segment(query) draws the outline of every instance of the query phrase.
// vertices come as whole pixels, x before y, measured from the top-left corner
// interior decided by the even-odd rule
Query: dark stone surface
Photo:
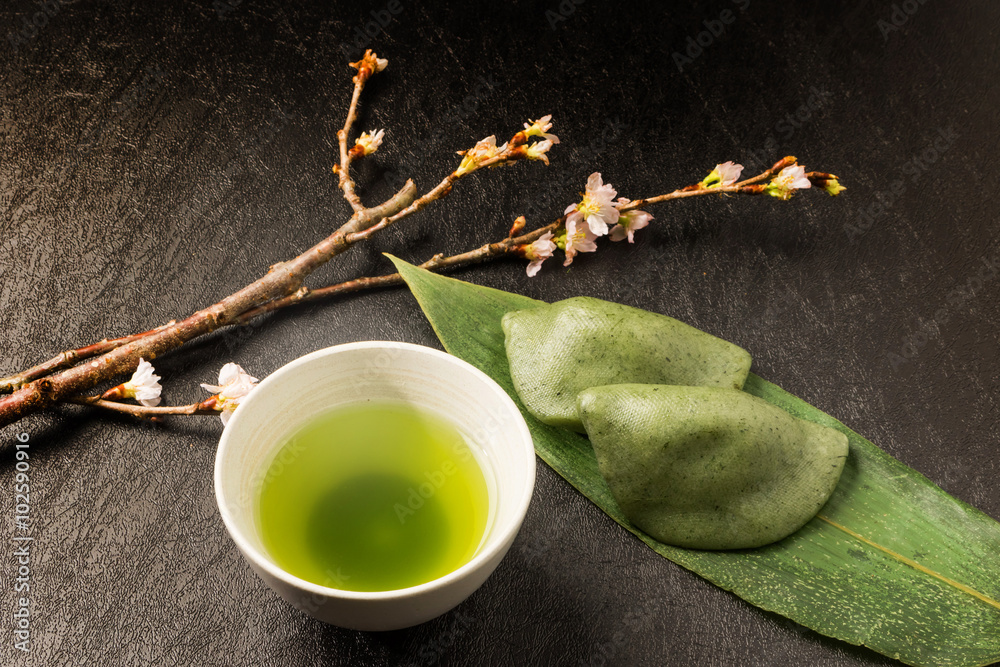
[[[809,167],[839,173],[848,189],[840,199],[809,192],[786,204],[769,198],[709,199],[661,204],[633,247],[618,243],[563,269],[553,262],[530,281],[520,260],[503,261],[462,272],[464,279],[551,300],[584,293],[668,313],[751,350],[756,372],[827,411],[962,499],[999,518],[997,277],[982,262],[1000,260],[996,206],[998,75],[995,2],[907,4],[918,11],[890,32],[894,4],[711,2],[689,9],[576,1],[452,6],[398,0],[401,9],[370,43],[392,63],[365,92],[360,128],[387,127],[387,143],[358,169],[359,191],[368,203],[385,199],[398,172],[427,188],[458,163],[454,152],[490,133],[508,137],[527,118],[553,112],[561,140],[549,169],[534,163],[474,176],[438,204],[319,271],[309,284],[389,271],[382,250],[415,260],[497,239],[521,212],[535,225],[558,216],[595,169],[630,197],[658,194],[700,179],[716,162],[733,159],[753,168],[794,153]],[[0,11],[0,142],[0,375],[14,372],[69,347],[149,328],[214,302],[331,232],[349,214],[330,172],[351,84],[346,63],[357,32],[388,4],[288,3],[261,0],[148,3],[8,0]],[[67,406],[2,429],[0,514],[13,533],[14,436],[30,435],[32,544],[30,660],[12,648],[14,544],[6,539],[1,566],[3,664],[222,665],[372,664],[873,665],[893,662],[759,610],[653,554],[542,464],[530,514],[509,556],[485,586],[453,612],[418,628],[383,634],[350,632],[314,622],[275,597],[247,568],[223,528],[212,494],[212,463],[221,424],[214,418],[180,418],[152,428]],[[365,338],[439,345],[408,292],[394,289],[286,311],[244,333],[220,333],[158,360],[168,403],[192,402],[225,361],[235,360],[262,377],[292,359],[321,347]],[[703,51],[679,71],[673,55],[702,33]],[[705,32],[720,16],[733,17],[718,37]]]

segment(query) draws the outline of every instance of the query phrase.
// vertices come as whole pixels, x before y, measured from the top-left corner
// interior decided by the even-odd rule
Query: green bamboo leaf
[[[390,257],[410,288],[447,351],[475,365],[496,380],[519,405],[532,433],[538,455],[601,509],[661,555],[759,607],[783,615],[822,634],[871,649],[913,665],[983,666],[1000,660],[1000,524],[978,510],[958,500],[825,413],[751,373],[743,389],[801,418],[836,428],[849,436],[850,454],[836,491],[817,517],[787,539],[756,549],[717,552],[676,548],[660,543],[630,524],[615,503],[600,473],[589,440],[572,432],[540,423],[521,405],[510,378],[500,320],[506,312],[540,306],[541,301],[436,275]]]

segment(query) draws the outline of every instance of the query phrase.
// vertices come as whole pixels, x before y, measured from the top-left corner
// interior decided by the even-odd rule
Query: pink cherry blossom
[[[738,181],[744,167],[731,161],[717,165],[715,169],[721,181],[719,185],[723,187],[731,185]]]
[[[458,154],[463,155],[463,159],[456,173],[460,176],[475,170],[482,161],[495,157],[507,149],[507,142],[497,147],[495,135],[491,135],[479,141],[473,148],[466,151],[459,151]]]
[[[604,184],[600,172],[594,172],[588,179],[586,191],[581,202],[577,204],[572,204],[565,209],[564,213],[567,217],[567,230],[571,221],[576,224],[585,219],[591,231],[595,236],[602,236],[608,234],[609,226],[618,223],[619,213],[613,202],[617,192],[611,184]]]
[[[795,189],[807,189],[811,187],[811,183],[805,174],[805,168],[800,165],[796,164],[785,168],[765,187],[765,191],[772,195],[781,199],[789,199]]]
[[[543,262],[552,256],[557,246],[552,240],[553,236],[552,232],[547,232],[538,239],[524,248],[524,256],[531,260],[526,270],[529,277],[532,277],[538,273]]]
[[[789,189],[806,189],[811,187],[811,183],[805,174],[805,168],[801,165],[793,165],[783,169],[774,180],[779,186]]]
[[[613,227],[610,231],[610,237],[611,241],[620,241],[627,238],[629,243],[634,243],[634,232],[647,226],[653,218],[652,214],[639,210],[633,210],[621,213],[618,224]]]
[[[597,246],[595,240],[597,237],[588,224],[582,222],[578,217],[574,219],[568,219],[566,223],[566,236],[565,247],[566,259],[563,266],[569,266],[572,262],[576,254],[583,252],[593,252],[597,250]]]
[[[533,143],[525,148],[525,153],[528,158],[534,160],[542,160],[546,165],[550,164],[546,154],[552,147],[554,143],[552,140],[547,139],[542,141]]]
[[[718,164],[700,184],[704,188],[727,187],[737,182],[741,174],[744,167],[731,161],[728,161],[724,163]]]

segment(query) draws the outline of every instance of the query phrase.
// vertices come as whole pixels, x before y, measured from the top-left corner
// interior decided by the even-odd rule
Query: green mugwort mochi
[[[680,547],[717,550],[759,547],[776,541],[798,530],[819,512],[836,487],[848,455],[848,438],[837,430],[794,417],[766,401],[736,389],[658,385],[621,384],[587,389],[579,394],[578,407],[597,456],[599,468],[619,506],[632,523],[661,542]]]
[[[509,312],[502,319],[506,351],[515,388],[527,409],[542,422],[583,432],[584,428],[576,409],[576,394],[589,387],[625,383],[695,385],[742,388],[751,367],[750,353],[737,346],[667,316],[590,297],[575,297],[535,308]]]

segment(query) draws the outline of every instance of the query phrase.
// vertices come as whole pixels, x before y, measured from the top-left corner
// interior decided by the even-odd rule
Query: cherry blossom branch
[[[369,51],[354,66],[358,71],[345,122],[338,134],[340,164],[333,170],[339,174],[339,186],[355,214],[332,234],[292,260],[275,264],[264,276],[212,306],[149,331],[70,350],[21,373],[0,380],[0,393],[14,392],[0,399],[0,427],[58,402],[80,403],[143,417],[165,414],[221,414],[223,421],[257,382],[235,364],[227,364],[220,374],[220,386],[202,385],[216,395],[192,406],[159,407],[159,380],[148,361],[221,327],[245,323],[262,314],[297,303],[402,282],[398,274],[360,278],[313,290],[302,283],[315,269],[347,249],[448,195],[456,181],[480,169],[508,165],[523,159],[540,160],[548,164],[547,151],[560,140],[550,133],[551,115],[532,122],[499,147],[492,135],[465,152],[460,166],[419,198],[412,180],[386,202],[367,209],[356,194],[349,168],[353,160],[377,151],[384,132],[363,133],[349,150],[346,141],[355,121],[358,102],[367,79],[388,64]],[[789,156],[755,177],[738,181],[742,167],[731,162],[719,165],[700,183],[651,198],[612,201],[617,193],[596,171],[589,179],[582,201],[570,205],[559,219],[529,233],[518,235],[526,223],[519,217],[506,238],[451,257],[437,254],[420,266],[432,270],[441,271],[513,253],[530,260],[526,273],[532,277],[557,248],[564,249],[568,266],[577,253],[596,251],[595,239],[608,234],[612,241],[633,240],[633,233],[649,224],[653,217],[638,207],[675,199],[711,194],[768,194],[787,201],[796,190],[817,186],[834,196],[844,189],[833,174],[806,171]],[[88,389],[135,368],[132,379],[97,397],[83,395]],[[117,402],[117,398],[136,398],[142,406]]]
[[[526,248],[546,234],[558,232],[566,220],[564,216],[548,225],[517,237],[513,235],[521,227],[515,227],[510,236],[498,242],[487,244],[473,250],[448,257],[439,253],[420,266],[432,270],[443,271],[511,254],[526,256],[531,253]],[[293,293],[252,308],[235,318],[232,325],[243,325],[261,315],[292,305],[363,290],[400,284],[402,279],[397,273],[380,276],[363,277],[316,289],[301,287]],[[750,187],[773,176],[796,162],[794,157],[788,156],[758,175],[732,184],[704,187],[700,184],[684,187],[667,194],[635,200],[617,207],[620,212],[634,210],[639,207],[675,199],[724,193],[760,194],[765,190],[760,187]],[[159,327],[149,332],[108,340],[76,350],[62,353],[45,363],[11,377],[0,380],[0,392],[11,385],[15,388],[74,361],[108,351],[163,328]],[[434,200],[446,195],[454,181],[462,176],[453,173],[407,209],[390,217],[396,221]],[[835,176],[821,172],[810,172],[805,174],[814,185],[825,188]],[[484,160],[477,167],[483,168],[509,162],[508,156],[499,154]],[[392,223],[386,219],[368,230],[352,234],[351,239],[356,242],[370,235],[372,229],[381,229]]]

